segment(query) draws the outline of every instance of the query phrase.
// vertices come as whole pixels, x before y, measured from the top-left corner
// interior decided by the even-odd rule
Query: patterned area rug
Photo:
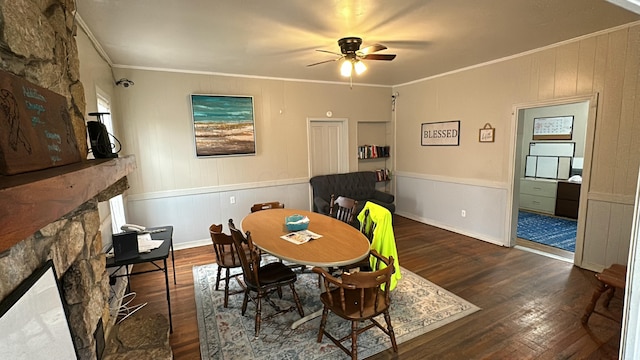
[[[577,221],[573,220],[549,216],[523,211],[519,211],[518,220],[517,237],[547,245],[571,252],[575,252],[575,246],[577,226]]]
[[[321,343],[316,343],[320,317],[304,323],[294,330],[289,327],[296,320],[300,318],[297,310],[276,316],[262,323],[259,338],[254,338],[254,324],[255,306],[250,301],[245,316],[241,316],[242,294],[230,295],[228,308],[223,308],[224,292],[215,290],[216,264],[193,267],[194,283],[200,341],[201,359],[208,359],[336,359],[347,358],[346,354],[325,337]],[[480,310],[478,307],[418,276],[402,268],[402,278],[392,294],[391,318],[398,343],[406,341]],[[315,273],[300,273],[295,285],[306,315],[322,308],[319,298],[318,277]],[[390,338],[376,327],[365,332],[358,337],[358,358],[365,358],[391,347]],[[350,323],[330,313],[327,322],[327,327],[331,333],[340,337],[350,331]],[[277,295],[272,296],[273,300],[286,308],[294,304],[290,289],[283,288],[283,300],[278,299]],[[262,307],[264,316],[273,312],[273,308],[265,302]],[[229,286],[236,290],[240,288],[234,279]],[[379,320],[384,324],[382,315]]]

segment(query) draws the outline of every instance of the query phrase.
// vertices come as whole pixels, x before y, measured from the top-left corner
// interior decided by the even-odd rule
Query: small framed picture
[[[490,124],[488,122],[483,128],[479,130],[479,142],[494,142],[495,140],[495,128],[492,128]]]

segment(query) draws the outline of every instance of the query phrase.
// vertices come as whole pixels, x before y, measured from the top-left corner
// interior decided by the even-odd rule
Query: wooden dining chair
[[[255,204],[251,207],[251,211],[252,213],[258,211],[271,209],[278,208],[285,208],[285,204],[278,202],[267,202],[263,203],[259,203]]]
[[[386,258],[378,254],[375,250],[371,250],[369,255],[375,258],[373,271],[369,272],[362,271],[351,273],[346,272],[341,274],[340,278],[335,277],[323,268],[314,267],[313,271],[321,275],[326,290],[321,295],[321,300],[323,304],[323,312],[317,342],[321,342],[324,335],[326,336],[353,359],[357,359],[357,336],[372,327],[376,326],[389,336],[394,352],[397,352],[397,344],[389,313],[391,303],[390,294],[390,285],[391,277],[394,271],[393,258]],[[351,322],[351,332],[338,340],[325,329],[329,311],[342,318]],[[386,324],[386,328],[374,318],[383,313]],[[351,349],[346,348],[341,342],[351,339]],[[359,329],[359,324],[368,319],[371,323]]]
[[[250,232],[246,231],[246,236],[239,230],[235,226],[230,218],[229,223],[231,234],[236,250],[240,249],[246,244],[249,250],[248,254],[243,252],[239,252],[243,273],[245,288],[242,309],[242,315],[245,314],[249,299],[256,305],[255,322],[255,336],[258,337],[262,320],[267,320],[276,315],[288,312],[294,309],[294,306],[284,309],[281,308],[268,297],[271,294],[276,291],[281,299],[282,293],[281,288],[286,285],[290,287],[297,310],[301,317],[304,317],[304,311],[295,288],[294,284],[297,279],[295,272],[285,265],[279,262],[273,262],[260,266],[261,257],[257,249],[253,244]],[[263,319],[262,315],[262,299],[264,299],[277,311]]]
[[[237,278],[241,273],[230,275],[230,270],[232,269],[241,267],[240,257],[236,250],[231,236],[223,233],[223,226],[220,224],[212,224],[209,228],[211,238],[216,257],[217,271],[215,290],[219,290],[219,284],[222,279],[225,283],[224,288],[224,307],[228,307],[228,298],[230,294],[236,294],[245,291],[243,290],[229,293],[229,282],[231,278]],[[225,270],[225,276],[221,277],[222,268]],[[247,247],[243,247],[242,250],[244,252],[248,251]],[[243,287],[245,286],[238,280],[238,283]]]
[[[351,225],[353,224],[355,219],[356,213],[357,201],[353,199],[341,196],[335,197],[335,193],[331,195],[330,205],[329,216],[333,217],[341,221]]]
[[[360,230],[363,235],[367,238],[370,244],[372,243],[375,229],[377,225],[372,219],[368,209],[364,209],[364,218],[360,225]],[[367,257],[355,263],[343,266],[340,269],[344,271],[349,271],[357,268],[358,269],[364,271],[370,271],[371,269],[369,259],[369,257]]]

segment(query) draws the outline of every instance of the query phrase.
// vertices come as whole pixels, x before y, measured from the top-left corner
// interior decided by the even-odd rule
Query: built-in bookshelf
[[[371,171],[375,172],[379,186],[379,190],[391,192],[390,180],[391,182],[391,147],[389,143],[392,139],[390,132],[390,122],[374,122],[362,121],[358,123],[358,169],[361,171]]]

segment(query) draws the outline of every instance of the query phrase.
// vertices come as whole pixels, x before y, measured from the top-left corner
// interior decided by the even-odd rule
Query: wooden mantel
[[[133,171],[136,167],[135,158],[132,154],[123,158],[89,160],[68,165],[32,172],[10,176],[0,176],[0,254],[45,226],[55,221],[73,210]]]

